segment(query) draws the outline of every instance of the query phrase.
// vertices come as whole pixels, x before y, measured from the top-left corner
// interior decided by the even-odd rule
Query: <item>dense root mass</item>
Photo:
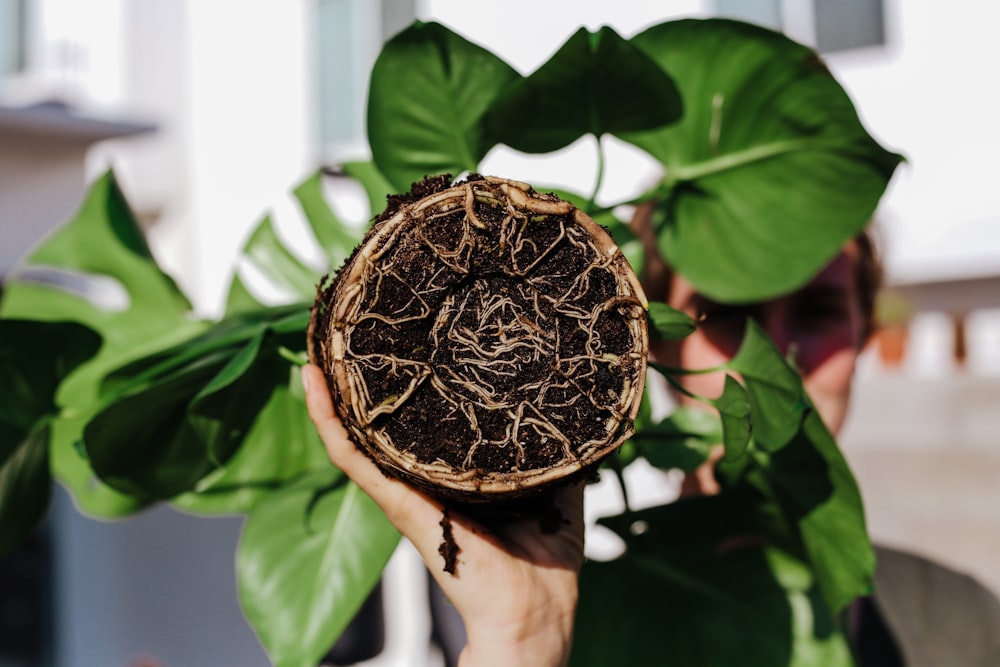
[[[399,199],[373,228],[335,279],[321,286],[310,327],[310,356],[327,373],[337,410],[353,440],[386,471],[439,495],[466,501],[485,501],[519,496],[590,468],[628,437],[642,395],[647,345],[646,300],[630,267],[605,231],[571,204],[514,181],[486,177],[449,187],[443,181],[424,181],[420,195]]]

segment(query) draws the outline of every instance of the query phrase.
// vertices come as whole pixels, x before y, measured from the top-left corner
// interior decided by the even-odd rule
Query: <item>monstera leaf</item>
[[[57,402],[66,409],[51,421],[50,461],[53,473],[72,493],[77,506],[87,513],[108,517],[126,515],[144,506],[144,501],[110,487],[97,478],[88,461],[74,445],[80,438],[85,425],[99,407],[101,377],[113,368],[202,331],[206,325],[191,316],[191,304],[170,277],[159,268],[112,172],[107,172],[93,182],[77,214],[31,252],[5,283],[0,315],[4,318],[21,318],[40,321],[76,321],[99,333],[104,342],[99,354],[58,386]],[[39,281],[54,270],[73,276],[78,284],[87,279],[98,278],[114,283],[127,297],[125,306],[111,308],[94,303],[89,297],[52,282]]]

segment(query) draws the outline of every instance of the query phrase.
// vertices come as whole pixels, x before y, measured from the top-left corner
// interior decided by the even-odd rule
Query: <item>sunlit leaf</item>
[[[204,514],[236,514],[249,512],[254,505],[290,479],[306,471],[330,466],[326,452],[315,428],[310,421],[302,397],[297,397],[286,387],[278,387],[262,410],[258,414],[238,451],[217,470],[199,481],[194,490],[171,499],[172,504],[182,510]]]
[[[238,589],[242,608],[276,667],[303,667],[316,665],[343,631],[377,582],[400,537],[373,500],[333,467],[307,475],[260,501],[246,520],[237,553]]]
[[[370,83],[367,120],[368,136],[374,162],[396,192],[407,192],[412,184],[427,175],[450,173],[456,176],[465,171],[474,171],[492,145],[483,135],[482,117],[501,90],[520,75],[496,55],[470,42],[439,24],[417,22],[385,44],[373,68]]]
[[[315,296],[319,272],[309,267],[286,246],[277,235],[270,216],[265,216],[252,232],[242,251],[244,256],[275,285],[282,287],[301,299],[312,300]]]
[[[217,324],[212,330],[182,345],[139,360],[109,375],[106,381],[106,406],[88,423],[84,433],[84,443],[94,470],[109,484],[134,496],[164,499],[189,490],[234,453],[275,388],[288,382],[288,362],[279,355],[280,344],[300,345],[304,342],[307,313],[293,307],[244,316]],[[279,316],[290,309],[292,315]]]
[[[670,264],[710,298],[725,301],[759,300],[787,292],[805,282],[866,224],[901,157],[883,149],[865,131],[850,100],[814,52],[777,33],[743,23],[717,19],[667,22],[653,27],[630,40],[674,78],[685,107],[682,121],[660,130],[620,135],[663,162],[665,194],[656,221],[659,248]]]
[[[225,304],[225,315],[227,317],[244,313],[259,311],[266,307],[252,295],[247,288],[243,281],[240,277],[238,272],[234,272],[227,293]]]
[[[610,27],[605,26],[593,33],[582,27],[563,44],[557,52],[533,73],[509,86],[492,105],[485,119],[491,143],[503,143],[517,150],[529,153],[545,153],[564,147],[586,134],[598,136],[608,133],[648,130],[672,123],[680,117],[681,101],[671,77],[644,53],[622,38]]]
[[[317,172],[294,189],[294,193],[303,211],[314,236],[325,253],[331,270],[339,268],[360,241],[360,235],[349,228],[335,215],[326,200],[323,189],[323,172]],[[313,284],[317,281],[314,275]]]
[[[186,338],[203,329],[204,324],[191,317],[191,306],[174,281],[159,268],[111,171],[93,181],[76,216],[43,241],[5,281],[0,317],[44,321],[75,320],[97,331],[105,341],[98,355],[59,386],[57,402],[67,410],[52,422],[50,462],[54,476],[69,488],[80,511],[110,517],[132,513],[145,504],[140,500],[117,491],[100,482],[74,445],[98,404],[99,382],[107,371],[141,355]],[[53,267],[85,276],[99,276],[113,279],[127,295],[127,305],[120,309],[107,309],[94,304],[86,297],[53,284],[28,281],[42,267]]]

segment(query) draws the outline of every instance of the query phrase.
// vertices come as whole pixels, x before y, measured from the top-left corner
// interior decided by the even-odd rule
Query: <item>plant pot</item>
[[[645,296],[625,258],[603,228],[571,204],[514,181],[482,177],[452,187],[443,179],[427,179],[390,205],[340,272],[322,290],[313,311],[309,337],[311,359],[326,372],[336,409],[353,441],[386,472],[438,496],[469,503],[508,501],[533,494],[560,481],[586,474],[631,435],[643,391],[648,343]]]

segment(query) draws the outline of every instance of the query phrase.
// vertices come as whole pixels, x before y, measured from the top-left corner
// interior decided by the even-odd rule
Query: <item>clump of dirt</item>
[[[390,198],[389,207],[333,281],[326,281],[317,299],[309,334],[310,357],[326,372],[337,410],[353,440],[385,471],[437,495],[464,503],[506,500],[537,492],[557,482],[586,473],[630,435],[643,390],[647,345],[645,298],[627,262],[603,229],[569,203],[537,192],[521,182],[477,176],[452,187],[449,176],[426,178],[405,195]]]

